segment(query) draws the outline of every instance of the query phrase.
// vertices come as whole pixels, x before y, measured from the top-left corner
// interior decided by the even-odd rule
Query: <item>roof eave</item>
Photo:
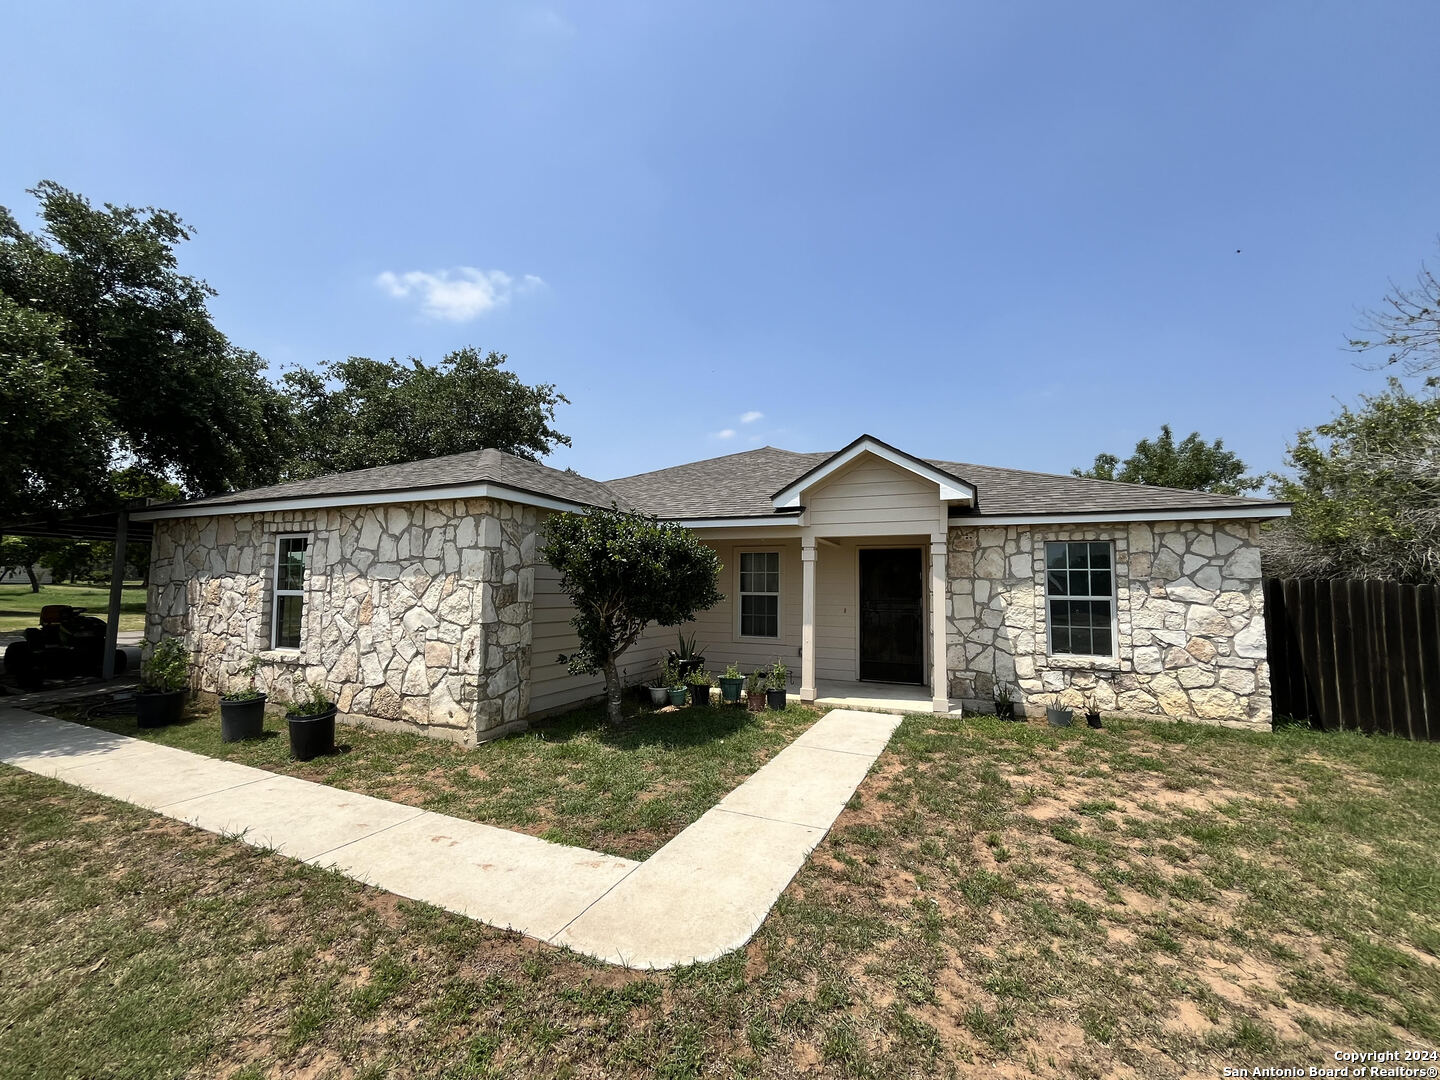
[[[1084,524],[1141,523],[1161,521],[1254,520],[1277,519],[1291,516],[1291,506],[1287,503],[1269,503],[1255,505],[1117,510],[1103,511],[1058,511],[1022,514],[951,514],[947,520],[950,525],[998,526],[1067,523]]]
[[[589,509],[600,504],[562,498],[494,481],[482,481],[460,485],[438,485],[395,489],[296,496],[218,503],[203,500],[150,508],[132,515],[132,519],[144,521],[191,517],[216,516],[310,509],[323,509],[362,505],[380,505],[458,498],[493,498],[549,510],[569,511]]]

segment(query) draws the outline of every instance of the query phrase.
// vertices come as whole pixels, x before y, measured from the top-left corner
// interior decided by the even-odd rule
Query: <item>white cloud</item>
[[[741,415],[740,419],[740,423],[745,424],[749,424],[757,421],[763,419],[764,415],[761,411],[748,411]]]
[[[386,271],[377,276],[375,284],[395,299],[419,298],[421,312],[430,317],[455,322],[466,322],[508,304],[513,297],[543,287],[544,283],[538,276],[526,274],[517,279],[500,270],[481,270],[470,266],[432,272],[412,271],[401,273]]]
[[[737,432],[734,429],[727,428],[715,433],[714,437],[723,440],[734,438]]]

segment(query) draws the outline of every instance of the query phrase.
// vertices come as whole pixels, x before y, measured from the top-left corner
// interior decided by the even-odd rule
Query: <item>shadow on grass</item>
[[[590,737],[607,747],[622,750],[656,746],[668,749],[695,747],[729,738],[762,723],[762,716],[748,712],[744,705],[704,706],[685,706],[674,712],[650,711],[648,700],[643,707],[627,700],[625,720],[618,726],[608,724],[603,704],[591,706],[558,717],[537,722],[528,731],[510,737],[522,738],[539,736],[552,743],[564,743],[582,736]],[[792,706],[786,710],[770,713],[771,719],[787,713],[794,715],[800,707]]]

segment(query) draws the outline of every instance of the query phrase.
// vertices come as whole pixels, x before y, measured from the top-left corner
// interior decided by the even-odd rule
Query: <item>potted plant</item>
[[[669,703],[669,686],[672,684],[667,681],[667,666],[663,661],[658,668],[658,679],[655,685],[646,686],[650,696],[652,705],[658,708]]]
[[[1049,699],[1046,706],[1046,712],[1047,720],[1050,726],[1061,727],[1070,727],[1073,719],[1073,709],[1063,707],[1061,696],[1057,693]]]
[[[677,648],[669,651],[667,659],[677,666],[681,681],[693,671],[703,668],[705,664],[704,646],[697,646],[694,634],[687,640],[682,633],[677,631]]]
[[[685,704],[686,698],[686,689],[676,661],[672,659],[666,663],[664,675],[669,703],[674,706],[681,706]]]
[[[714,681],[711,675],[703,669],[699,669],[690,673],[687,677],[686,682],[689,689],[691,705],[700,706],[708,706],[710,702],[710,689]]]
[[[305,695],[290,702],[286,713],[292,757],[299,761],[308,761],[319,755],[332,753],[334,749],[335,720],[337,708],[321,686],[311,683],[305,686]]]
[[[240,671],[248,678],[248,686],[242,690],[228,692],[220,696],[221,736],[223,743],[258,738],[262,736],[266,694],[257,690],[255,681],[260,659],[253,655]]]
[[[768,673],[762,668],[756,670],[747,678],[746,685],[747,707],[749,712],[756,713],[764,712],[766,705]]]
[[[788,679],[788,669],[781,659],[777,659],[769,674],[766,695],[767,707],[772,710],[783,710],[787,703],[786,687]]]
[[[1012,690],[1008,682],[998,681],[994,689],[994,703],[995,715],[1002,720],[1013,721],[1015,717],[1015,709]]]
[[[1098,697],[1092,689],[1083,693],[1083,705],[1088,726],[1093,729],[1100,729],[1102,726],[1100,709]]]
[[[745,678],[741,673],[737,665],[731,663],[727,668],[724,675],[718,679],[722,694],[722,699],[725,703],[734,704],[739,703],[742,690],[745,684]]]
[[[142,664],[141,688],[137,695],[137,722],[140,727],[155,728],[178,722],[182,718],[188,681],[189,655],[183,643],[177,638],[164,638],[154,645],[149,656]]]

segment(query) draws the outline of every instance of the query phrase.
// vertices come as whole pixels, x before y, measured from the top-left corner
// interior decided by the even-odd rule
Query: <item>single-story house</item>
[[[724,566],[721,603],[680,630],[697,635],[712,670],[786,662],[801,700],[894,693],[923,709],[988,711],[997,685],[1006,682],[1031,714],[1056,694],[1072,705],[1088,690],[1112,713],[1268,723],[1270,708],[1259,540],[1261,523],[1289,512],[1278,502],[917,458],[868,435],[836,452],[800,453],[769,447],[603,482],[489,449],[147,508],[131,516],[154,527],[146,637],[182,636],[194,654],[196,688],[219,692],[241,685],[243,664],[256,654],[263,686],[282,698],[304,679],[321,682],[355,722],[404,727],[472,744],[600,694],[601,678],[571,675],[559,657],[573,647],[570,603],[537,553],[546,519],[553,513],[614,505],[682,523],[716,549]],[[654,628],[622,658],[627,682],[651,682],[676,629]]]

